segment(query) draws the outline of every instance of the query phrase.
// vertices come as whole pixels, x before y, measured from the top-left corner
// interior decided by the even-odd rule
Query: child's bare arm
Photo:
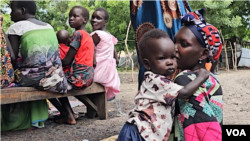
[[[92,38],[95,46],[97,46],[98,43],[99,45],[100,39],[100,38],[97,34],[96,32],[93,36],[92,34]],[[93,67],[96,67],[96,53],[94,49],[94,54],[93,63]]]
[[[100,41],[100,37],[96,34],[98,33],[96,33],[92,35],[92,38],[95,46],[97,46],[97,45]]]
[[[183,87],[179,92],[178,98],[183,99],[189,98],[189,97],[193,95],[200,85],[201,85],[208,79],[209,75],[209,71],[206,70],[202,68],[197,71],[196,72],[197,76],[195,80],[192,81]]]
[[[119,64],[119,60],[115,47],[114,48],[114,58],[116,61],[117,66]]]
[[[21,36],[15,35],[9,35],[8,38],[10,42],[12,48],[10,53],[11,55],[11,62],[15,70],[17,67],[17,61],[19,49]]]
[[[63,67],[71,65],[71,64],[74,59],[75,55],[77,52],[73,47],[70,47],[70,48],[66,56],[62,61],[62,65]]]

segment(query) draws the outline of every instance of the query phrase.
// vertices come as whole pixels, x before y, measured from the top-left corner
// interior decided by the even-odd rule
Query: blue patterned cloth
[[[172,40],[174,36],[180,28],[181,26],[181,16],[182,16],[188,12],[186,11],[191,11],[191,9],[187,1],[181,0],[173,1],[143,1],[141,0],[137,1],[133,0],[135,1],[130,1],[130,10],[131,22],[133,27],[135,31],[139,32],[140,31],[146,30],[147,26],[143,26],[143,24],[151,24],[156,28],[162,29],[163,30],[167,32]],[[144,73],[146,70],[143,66],[142,62],[141,61],[138,57],[138,60],[140,65],[139,76],[138,80],[139,84],[138,86],[139,88],[141,84],[143,79]],[[138,56],[139,56],[138,48],[136,43],[137,53]]]
[[[117,140],[115,141],[145,141],[141,136],[136,125],[129,123],[126,122],[123,127],[119,135]]]

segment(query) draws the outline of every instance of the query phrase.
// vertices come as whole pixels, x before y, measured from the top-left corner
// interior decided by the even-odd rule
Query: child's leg
[[[67,112],[66,114],[65,110],[63,110],[63,108],[61,104],[58,100],[59,99],[53,98],[55,99],[49,99],[49,100],[53,105],[53,107],[54,105],[59,112],[60,112],[60,116],[65,116],[63,117],[67,116]]]
[[[123,127],[119,134],[118,139],[115,141],[145,141],[141,136],[136,125],[129,123],[126,122]]]
[[[64,98],[59,98],[59,100],[61,103],[63,108],[67,114],[67,116],[65,116],[65,118],[57,120],[58,123],[65,123],[72,124],[76,124],[76,121],[74,115],[72,111],[73,111],[70,105],[69,101],[67,97],[62,97]]]

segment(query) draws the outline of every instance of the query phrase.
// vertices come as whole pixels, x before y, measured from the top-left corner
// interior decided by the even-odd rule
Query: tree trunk
[[[224,40],[224,38],[222,34],[222,30],[220,33],[221,33],[221,37],[224,44],[223,45],[225,53],[226,67],[226,71],[229,72],[230,68],[229,70],[229,65],[227,51],[227,40]]]
[[[225,41],[223,46],[224,46],[225,55],[226,63],[226,70],[228,73],[230,69],[229,68],[228,58],[227,53],[227,40]]]
[[[235,69],[234,64],[235,66],[234,59],[234,50],[232,46],[232,43],[230,41],[231,53],[231,57],[233,68],[234,71]]]
[[[125,40],[125,44],[127,51],[129,57],[131,61],[132,71],[132,82],[134,82],[134,74],[133,76],[134,63],[128,48],[127,42],[129,31],[131,24],[131,20],[130,20],[127,30],[126,39]]]
[[[235,52],[234,56],[235,54],[234,58],[235,56],[235,60],[234,63],[235,61],[234,68],[236,72],[237,70],[237,45],[235,41],[234,44],[235,48]]]

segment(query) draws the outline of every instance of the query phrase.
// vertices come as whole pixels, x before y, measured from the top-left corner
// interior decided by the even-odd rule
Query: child
[[[222,108],[223,104],[222,94],[222,89],[218,80],[211,72],[208,79],[203,83],[187,100],[179,99],[177,100],[176,109],[175,124],[171,134],[173,140],[198,141],[222,141],[222,132],[221,127],[223,116],[223,112]],[[205,22],[204,17],[204,9],[200,10],[197,10],[186,15],[182,18],[182,22],[184,25],[176,34],[174,38],[175,45],[177,50],[178,64],[178,68],[182,70],[175,79],[175,83],[184,86],[194,80],[196,76],[194,72],[198,69],[203,68],[205,69],[205,63],[210,59],[217,60],[221,54],[222,44],[218,29],[212,25]]]
[[[60,46],[59,48],[60,54],[60,59],[63,60],[66,56],[68,52],[70,47],[68,45],[67,47],[69,40],[69,34],[67,30],[59,30],[56,35],[57,35],[58,42]],[[64,68],[63,66],[64,73],[68,72],[69,70],[69,66],[65,66]]]
[[[117,141],[126,141],[130,140],[137,141],[163,141],[161,140],[167,141],[169,137],[173,122],[174,111],[175,111],[174,107],[176,98],[180,98],[185,99],[192,95],[208,77],[209,72],[204,69],[200,69],[197,73],[197,78],[185,86],[181,86],[174,83],[170,80],[172,75],[177,68],[177,63],[176,50],[174,45],[172,41],[167,34],[167,33],[162,30],[158,29],[152,29],[144,34],[139,42],[139,47],[140,57],[147,71],[145,72],[144,79],[139,91],[135,98],[136,107],[129,113],[129,118],[123,127],[120,133]]]
[[[114,45],[117,43],[117,39],[112,35],[106,31],[106,25],[108,21],[109,17],[108,11],[106,9],[102,8],[97,8],[92,15],[91,24],[94,31],[94,32],[91,33],[95,46],[96,67],[95,68],[94,82],[96,82],[102,84],[105,88],[107,96],[107,100],[111,100],[112,99],[120,92],[120,80],[116,67],[118,57],[117,57]]]
[[[71,27],[75,29],[75,31],[73,35],[72,40],[69,45],[70,48],[65,57],[62,61],[63,66],[67,66],[71,65],[70,71],[69,71],[65,74],[67,77],[68,83],[70,83],[75,90],[82,90],[91,85],[93,81],[94,75],[93,61],[94,51],[94,45],[93,40],[89,34],[85,31],[85,26],[87,23],[89,19],[89,11],[85,8],[81,6],[75,6],[70,10],[69,15],[69,24]],[[59,98],[61,105],[61,107],[59,103],[54,103],[57,101],[55,100],[51,101],[54,106],[61,112],[64,117],[64,118],[58,120],[55,122],[62,123],[74,124],[76,123],[75,118],[76,116],[74,115],[69,103],[68,98]],[[83,102],[84,98],[80,96],[76,96],[79,100]]]

